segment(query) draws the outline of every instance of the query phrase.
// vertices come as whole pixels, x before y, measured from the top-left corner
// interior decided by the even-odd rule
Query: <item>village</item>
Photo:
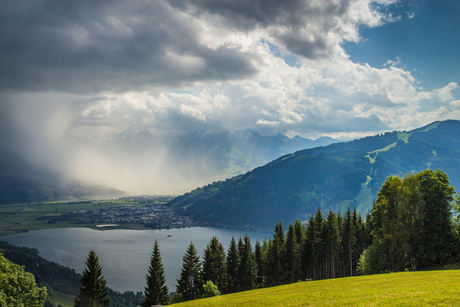
[[[148,204],[144,207],[133,207],[129,206],[104,208],[92,210],[85,210],[75,211],[71,214],[74,218],[78,218],[79,223],[92,224],[100,224],[104,226],[108,225],[115,226],[123,224],[141,224],[147,227],[154,228],[177,228],[199,226],[189,216],[180,216],[175,212],[163,205],[153,204]]]

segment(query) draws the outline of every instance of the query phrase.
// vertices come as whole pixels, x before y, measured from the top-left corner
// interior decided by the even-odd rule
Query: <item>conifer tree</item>
[[[314,216],[312,213],[306,225],[305,236],[301,248],[301,268],[302,278],[305,279],[309,278],[313,278],[313,243],[315,240],[315,227]]]
[[[201,277],[201,264],[197,252],[196,248],[192,242],[191,242],[183,258],[183,263],[181,272],[180,277],[177,281],[178,282],[176,286],[177,287],[176,292],[184,301],[192,300],[196,299],[200,297],[203,290],[202,286],[203,284]]]
[[[286,283],[292,283],[298,281],[300,278],[300,269],[301,265],[300,256],[300,247],[298,242],[294,225],[290,224],[286,235],[285,250],[284,257],[285,269]]]
[[[294,226],[295,234],[297,240],[297,244],[300,246],[298,247],[302,246],[305,234],[305,227],[299,219],[296,219],[295,222]]]
[[[238,291],[244,291],[254,289],[256,285],[257,280],[257,266],[255,261],[251,243],[249,236],[246,234],[243,241],[240,252],[240,260],[238,268],[238,276],[239,284]]]
[[[150,261],[150,266],[148,270],[148,274],[146,277],[147,284],[145,288],[144,295],[144,302],[140,305],[144,307],[149,307],[153,305],[165,305],[169,303],[169,289],[165,284],[166,280],[165,275],[164,268],[161,257],[159,246],[157,240],[155,240],[154,246]]]
[[[321,261],[323,257],[323,251],[324,243],[322,239],[321,234],[323,223],[323,216],[321,210],[318,208],[316,215],[314,217],[314,222],[312,225],[311,234],[312,254],[311,252],[312,270],[312,275],[313,279],[321,279]]]
[[[356,232],[353,221],[353,215],[349,206],[343,220],[342,237],[342,257],[344,265],[345,270],[344,272],[344,276],[351,276],[355,275],[356,268],[356,264],[353,260],[353,255],[355,247],[356,239]]]
[[[239,254],[237,245],[234,237],[232,236],[229,247],[227,253],[227,261],[226,265],[227,269],[227,293],[233,293],[237,291],[238,287],[238,274],[239,258]]]
[[[275,227],[273,240],[269,240],[269,246],[267,255],[267,259],[265,269],[266,274],[265,285],[269,287],[283,284],[285,278],[285,274],[284,270],[285,266],[284,249],[285,241],[283,227],[281,221],[278,223],[276,223]]]
[[[87,267],[83,271],[80,280],[81,286],[79,286],[79,291],[75,299],[74,307],[107,307],[110,303],[110,299],[108,296],[108,291],[107,282],[102,273],[102,268],[99,262],[98,256],[94,250],[91,250],[88,255],[86,262]]]
[[[325,242],[326,268],[326,273],[325,278],[333,278],[337,277],[337,271],[338,260],[340,248],[339,248],[341,240],[337,220],[335,213],[329,210],[324,223],[324,230],[327,238]]]
[[[262,287],[263,283],[264,271],[264,260],[262,248],[260,241],[256,240],[254,251],[254,258],[256,263],[257,269],[257,287]]]
[[[227,278],[226,267],[225,250],[223,246],[214,235],[204,252],[203,259],[202,281],[212,281],[212,283],[220,289],[226,290],[227,284]]]

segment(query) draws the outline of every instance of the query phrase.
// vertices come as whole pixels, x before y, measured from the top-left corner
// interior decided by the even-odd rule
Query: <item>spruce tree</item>
[[[181,296],[184,301],[193,300],[198,298],[201,296],[203,289],[202,287],[203,283],[201,279],[201,264],[197,252],[196,248],[192,242],[191,242],[183,258],[183,264],[181,272],[180,277],[177,281],[177,288],[176,293]]]
[[[313,278],[313,253],[314,231],[315,227],[314,222],[314,216],[312,213],[306,225],[304,241],[302,242],[301,251],[301,275],[302,279],[309,279]]]
[[[144,295],[144,302],[140,305],[144,307],[149,307],[153,305],[165,305],[169,303],[169,289],[165,284],[166,280],[165,275],[164,268],[161,257],[159,246],[157,240],[155,240],[154,246],[150,261],[150,266],[148,269],[148,274],[146,277],[147,284],[145,288]]]
[[[355,226],[353,222],[353,215],[350,208],[349,206],[343,220],[342,237],[342,258],[344,265],[344,276],[351,276],[356,275],[356,264],[353,259],[353,254],[355,249],[356,239],[356,231]]]
[[[285,275],[284,268],[285,268],[284,257],[284,253],[285,241],[283,227],[281,221],[275,225],[274,235],[273,239],[269,245],[267,256],[267,260],[265,268],[266,276],[265,285],[269,287],[283,284]]]
[[[74,307],[107,307],[110,303],[110,299],[108,296],[108,287],[106,286],[107,282],[102,273],[102,268],[99,262],[98,256],[94,250],[91,250],[88,255],[86,262],[87,267],[84,270],[80,279],[81,286],[79,286],[79,291],[75,299]]]
[[[204,252],[203,259],[203,263],[202,278],[203,282],[212,281],[212,283],[220,289],[225,290],[227,286],[227,280],[225,256],[225,250],[223,246],[214,235]]]
[[[300,278],[301,261],[300,256],[301,256],[300,251],[300,247],[297,240],[295,229],[294,225],[290,224],[288,230],[286,237],[285,250],[284,257],[285,269],[286,283],[292,283],[298,281]]]
[[[262,287],[264,272],[264,263],[262,247],[261,243],[257,240],[256,241],[254,251],[254,257],[257,267],[257,282],[256,286],[258,287]]]
[[[257,265],[255,261],[254,254],[252,248],[251,242],[249,236],[246,234],[243,241],[240,252],[240,260],[238,268],[238,276],[239,284],[238,291],[244,291],[254,289],[256,285],[257,281]]]
[[[227,253],[227,281],[228,281],[226,293],[233,293],[237,291],[238,287],[238,274],[239,258],[238,248],[234,237],[232,236],[229,247]]]
[[[339,261],[338,260],[340,252],[340,245],[341,239],[336,216],[332,210],[329,211],[324,222],[324,230],[326,235],[325,244],[326,268],[326,273],[325,278],[337,278],[338,265]]]

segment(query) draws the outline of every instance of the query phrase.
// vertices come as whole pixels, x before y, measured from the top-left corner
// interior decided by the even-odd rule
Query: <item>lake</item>
[[[266,237],[271,237],[273,233],[202,227],[194,227],[192,228],[153,230],[126,230],[122,229],[106,230],[96,230],[85,228],[48,229],[8,236],[0,237],[1,240],[16,246],[35,248],[39,249],[39,254],[46,259],[74,269],[80,274],[85,267],[85,260],[90,250],[94,249],[98,255],[102,266],[103,274],[106,278],[109,287],[116,291],[143,291],[146,283],[146,276],[155,239],[158,241],[165,270],[166,282],[171,292],[176,290],[176,281],[179,277],[182,265],[182,259],[189,244],[193,241],[201,260],[204,251],[212,236],[216,236],[223,245],[227,249],[232,236],[237,240],[247,233],[250,237],[253,247],[256,240],[262,241]]]

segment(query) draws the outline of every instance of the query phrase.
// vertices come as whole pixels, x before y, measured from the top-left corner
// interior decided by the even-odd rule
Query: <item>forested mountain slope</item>
[[[174,208],[184,208],[187,214],[192,215],[195,219],[225,226],[242,226],[247,225],[268,228],[281,219],[285,223],[293,222],[295,218],[306,219],[320,207],[324,212],[329,209],[345,211],[348,206],[355,207],[364,214],[371,208],[379,188],[389,175],[403,176],[407,173],[420,171],[428,168],[441,169],[448,175],[452,185],[460,188],[460,121],[454,120],[433,123],[413,131],[392,132],[343,143],[336,143],[328,146],[300,151],[287,155],[243,175],[197,189],[173,200],[168,204]]]

